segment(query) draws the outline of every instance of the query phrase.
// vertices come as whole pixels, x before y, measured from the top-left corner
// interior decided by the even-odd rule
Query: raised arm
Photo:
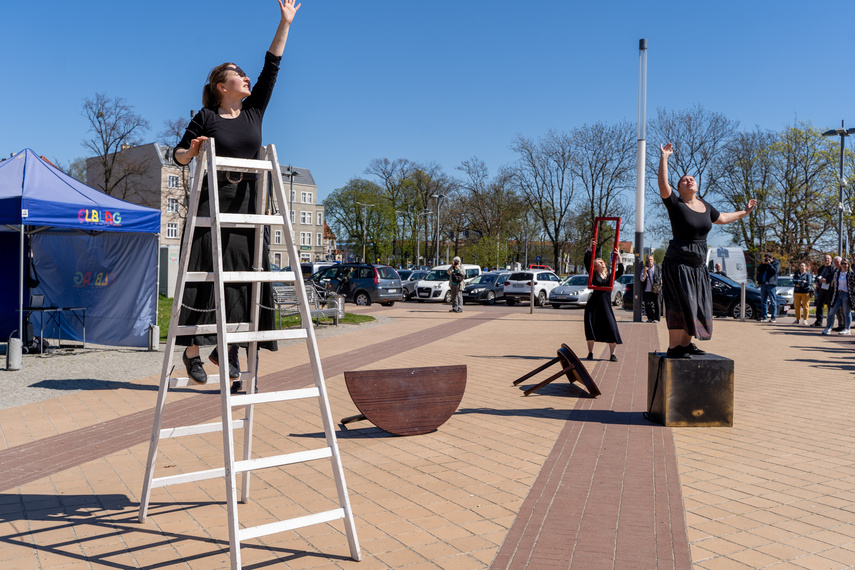
[[[295,4],[295,0],[278,0],[280,7],[280,22],[268,51],[273,55],[278,56],[282,56],[286,44],[290,26],[301,4]]]
[[[658,184],[661,198],[666,199],[671,195],[672,191],[669,181],[668,172],[668,160],[673,151],[673,145],[669,142],[664,147],[660,145],[661,154],[660,155],[660,161],[658,171]]]
[[[757,203],[755,199],[750,199],[747,206],[744,210],[735,212],[721,212],[715,223],[721,225],[730,223],[749,215],[756,207]]]

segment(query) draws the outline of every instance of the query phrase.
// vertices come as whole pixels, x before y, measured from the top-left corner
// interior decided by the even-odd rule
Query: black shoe
[[[232,394],[236,394],[241,390],[242,386],[242,382],[240,381],[237,381],[233,382],[230,389],[230,393]]]
[[[844,330],[844,327],[840,326],[839,327],[835,327],[833,330],[837,332]]]
[[[823,327],[823,323],[821,321],[817,321],[813,323],[812,326],[817,327]]]
[[[593,360],[593,353],[591,352],[589,352],[586,358],[588,360]]]
[[[240,372],[238,356],[238,345],[230,345],[228,357],[229,365],[229,379],[240,379]],[[209,361],[213,363],[215,366],[219,366],[217,349],[216,346],[209,356]]]
[[[182,358],[189,378],[199,384],[206,384],[208,380],[206,372],[205,372],[201,358],[198,356],[190,358],[186,353],[186,348],[182,356]]]
[[[689,347],[678,346],[673,348],[669,348],[666,353],[666,358],[682,358],[686,359],[691,358],[691,354],[685,350]]]
[[[611,355],[610,357],[610,361],[612,362],[616,362],[618,361],[618,357],[617,359],[616,355]]]
[[[705,355],[706,351],[698,348],[694,343],[690,343],[687,347],[683,347],[688,354],[693,355]]]

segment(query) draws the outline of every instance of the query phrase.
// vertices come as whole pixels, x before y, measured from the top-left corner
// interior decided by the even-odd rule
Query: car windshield
[[[587,286],[588,282],[588,275],[575,275],[570,277],[566,280],[564,284],[567,285],[578,286],[582,285]]]
[[[441,270],[431,270],[428,274],[424,279],[426,281],[447,281],[449,278],[448,274],[446,270]]]
[[[777,286],[780,287],[792,287],[794,286],[792,277],[788,276],[784,277],[785,276],[779,276]]]
[[[741,288],[741,284],[727,277],[718,274],[714,277],[717,278],[721,281],[729,285],[734,287]]]
[[[532,278],[532,274],[524,272],[517,272],[510,275],[509,281],[530,281]]]
[[[493,274],[481,274],[472,279],[471,284],[490,284],[496,282],[497,275]]]

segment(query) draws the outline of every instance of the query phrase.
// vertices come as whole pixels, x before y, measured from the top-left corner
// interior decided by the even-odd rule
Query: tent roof
[[[84,230],[160,233],[160,211],[119,200],[90,187],[65,174],[43,160],[30,149],[25,149],[12,157],[0,163],[0,224],[60,227]]]

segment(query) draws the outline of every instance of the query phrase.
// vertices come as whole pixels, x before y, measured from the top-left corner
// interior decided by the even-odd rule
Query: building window
[[[302,192],[301,195],[301,202],[309,204],[313,203],[313,193],[311,192]]]
[[[321,212],[317,212],[317,224],[318,226],[322,226],[323,224],[323,213]]]
[[[290,212],[290,220],[293,225],[295,222],[295,212],[296,211],[292,210]]]
[[[316,243],[318,246],[322,246],[323,240],[322,234],[321,233],[317,233],[319,234],[316,234]]]
[[[311,254],[309,253],[301,253],[301,262],[311,262]]]
[[[292,204],[295,200],[296,192],[292,190],[290,194],[290,201]]]
[[[274,264],[279,267],[281,268],[282,266],[282,254],[280,253],[274,253]]]
[[[312,214],[311,212],[301,211],[301,224],[306,224],[310,225],[311,223]]]
[[[282,244],[282,231],[280,230],[275,230],[274,235],[274,244]]]
[[[179,238],[178,226],[178,222],[168,222],[167,227],[166,238]]]
[[[178,188],[179,186],[179,177],[176,175],[169,175],[168,178],[168,188],[172,189],[174,188]]]
[[[178,199],[174,198],[167,198],[167,213],[178,213],[179,209],[179,203]]]
[[[303,246],[311,246],[312,244],[311,236],[311,232],[301,232],[300,235],[300,245]]]

